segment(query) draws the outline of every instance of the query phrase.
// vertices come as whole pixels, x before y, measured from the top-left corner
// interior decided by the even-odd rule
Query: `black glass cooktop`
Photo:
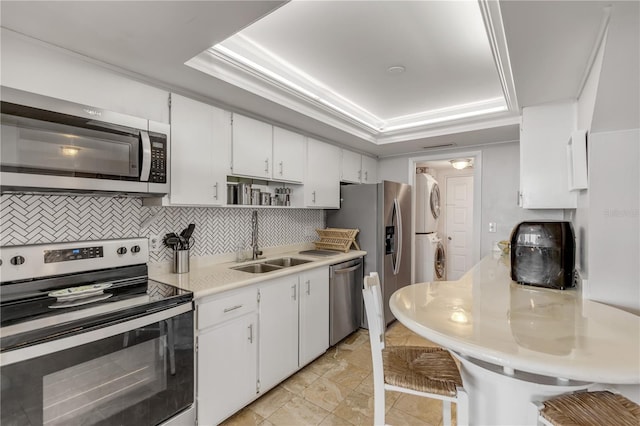
[[[192,292],[147,279],[147,265],[132,266],[95,271],[88,273],[58,276],[41,279],[0,284],[0,347],[1,351],[31,344],[53,336],[59,337],[72,331],[97,327],[101,324],[127,320],[147,313],[169,308],[178,304],[189,303],[193,300]]]

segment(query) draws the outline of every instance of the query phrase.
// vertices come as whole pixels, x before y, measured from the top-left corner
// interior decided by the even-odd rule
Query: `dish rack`
[[[355,239],[355,238],[359,231],[358,229],[327,228],[325,229],[316,229],[321,241],[315,241],[314,243],[317,249],[324,249],[335,250],[344,252],[348,252],[352,244],[357,250],[361,250]]]

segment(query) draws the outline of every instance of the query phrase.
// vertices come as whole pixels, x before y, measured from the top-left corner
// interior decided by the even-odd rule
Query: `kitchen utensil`
[[[186,249],[190,249],[192,245],[191,242],[192,235],[195,229],[195,224],[190,224],[184,237],[185,237],[187,245]]]
[[[179,242],[177,249],[178,250],[183,250],[187,249],[187,241],[182,235],[178,236]]]
[[[166,234],[163,240],[165,246],[172,248],[175,250],[180,244],[180,238],[174,233],[169,233],[167,234]]]

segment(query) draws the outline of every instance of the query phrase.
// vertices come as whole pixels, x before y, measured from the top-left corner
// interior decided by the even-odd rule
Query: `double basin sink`
[[[311,260],[301,259],[299,258],[285,257],[283,258],[269,260],[259,263],[254,263],[241,266],[234,267],[230,269],[232,269],[252,273],[264,273],[279,270],[285,268],[299,265],[311,262]]]

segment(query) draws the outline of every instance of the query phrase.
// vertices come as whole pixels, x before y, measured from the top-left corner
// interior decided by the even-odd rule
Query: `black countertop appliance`
[[[565,289],[574,286],[573,280],[575,265],[575,235],[571,223],[567,221],[525,221],[514,227],[511,236],[511,279],[521,284],[525,284],[556,289]]]

